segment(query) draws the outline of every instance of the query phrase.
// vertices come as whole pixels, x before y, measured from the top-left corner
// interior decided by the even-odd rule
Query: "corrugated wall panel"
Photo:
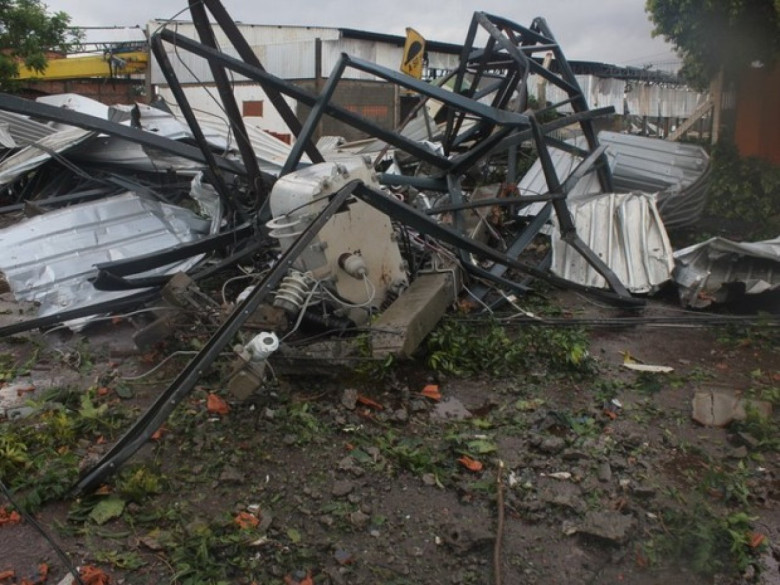
[[[683,87],[663,86],[631,83],[631,90],[625,94],[629,113],[633,115],[657,117],[685,118],[692,114],[698,105],[706,99],[706,95]],[[589,107],[594,108],[613,106],[617,114],[622,114],[624,109],[624,92],[626,88],[626,82],[622,80],[600,78],[590,75],[576,77],[588,102]],[[554,103],[567,99],[566,93],[548,82],[546,93],[547,101]],[[530,95],[538,95],[539,76],[530,76],[528,86]],[[571,111],[571,108],[561,108],[565,111]]]

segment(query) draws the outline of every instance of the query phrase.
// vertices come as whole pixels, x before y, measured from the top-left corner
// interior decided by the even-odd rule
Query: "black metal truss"
[[[387,143],[446,173],[453,165],[446,157],[435,153],[416,142],[397,133],[382,128],[370,121],[336,104],[329,102],[319,103],[319,96],[271,74],[260,68],[231,57],[176,32],[165,29],[157,33],[161,39],[207,60],[217,62],[227,68],[260,84],[266,92],[270,89],[297,100],[313,109],[309,116],[318,117],[326,114]],[[335,68],[349,67],[366,72],[406,88],[484,117],[494,122],[524,128],[528,127],[527,116],[498,110],[375,64],[342,54],[341,61]],[[305,140],[311,137],[301,134],[299,138]]]
[[[37,329],[45,329],[67,321],[106,313],[119,312],[132,309],[152,301],[159,296],[159,290],[145,290],[122,298],[109,300],[84,307],[63,311],[50,315],[28,319],[0,327],[0,338],[16,335],[20,333]]]
[[[237,306],[205,345],[176,378],[98,463],[79,479],[73,490],[76,493],[90,492],[112,474],[142,446],[165,421],[175,408],[192,390],[218,356],[270,292],[274,291],[298,257],[306,248],[324,225],[343,205],[360,183],[353,181],[344,186],[331,200],[328,204],[297,238],[290,248],[285,252],[272,269],[241,304]]]
[[[572,70],[544,19],[536,18],[529,29],[507,19],[481,12],[475,12],[462,51],[453,91],[469,96],[479,96],[480,83],[486,75],[500,72],[504,82],[496,88],[492,106],[499,108],[507,108],[514,94],[519,98],[518,109],[525,110],[527,106],[527,82],[529,74],[537,74],[566,93],[569,99],[555,106],[570,104],[576,114],[588,111],[587,102]],[[448,111],[447,128],[443,142],[445,152],[449,153],[463,143],[464,137],[459,132],[467,113],[452,111]],[[591,150],[599,146],[591,119],[586,118],[578,122]],[[533,58],[536,54],[549,52],[554,55],[558,75]],[[598,172],[602,188],[606,192],[612,192],[611,175],[607,166],[603,165]],[[489,34],[485,48],[475,49],[474,44],[479,27]],[[492,132],[492,128],[481,123],[480,132]],[[467,84],[467,75],[471,78]]]
[[[629,308],[638,308],[645,304],[643,300],[630,296],[621,284],[611,292],[573,283],[515,259],[487,245],[467,237],[457,230],[440,223],[423,213],[394,198],[361,184],[355,191],[355,196],[392,218],[420,232],[449,245],[460,251],[478,256],[547,282],[557,287],[573,289],[602,298],[618,306]],[[561,199],[555,199],[551,205],[555,205]]]
[[[263,71],[265,70],[251,47],[241,33],[238,27],[219,0],[189,0],[193,21],[198,21],[198,25],[206,26],[210,24],[201,11],[196,10],[197,5],[203,5],[213,16],[216,24],[220,27],[240,57],[247,63]],[[280,92],[272,87],[264,88],[269,100],[298,141],[303,140],[305,144],[305,152],[313,163],[324,162],[323,158],[312,141],[301,137],[301,123]]]
[[[225,55],[213,47],[164,28],[151,40],[161,52],[161,40],[206,59],[211,66],[233,71],[259,83],[266,92],[277,92],[293,98],[312,108],[298,135],[300,143],[294,146],[282,170],[283,175],[297,168],[322,116],[327,114],[388,143],[437,169],[432,179],[443,179],[454,205],[464,203],[459,188],[461,176],[479,162],[504,149],[510,149],[519,140],[532,140],[540,155],[548,184],[550,197],[565,241],[578,251],[620,297],[630,298],[630,294],[611,270],[577,235],[565,199],[568,183],[559,179],[551,163],[545,130],[530,111],[521,113],[505,109],[514,95],[526,96],[526,82],[530,72],[538,73],[567,92],[575,114],[561,118],[557,124],[579,123],[592,153],[597,147],[592,121],[594,113],[590,112],[576,80],[563,55],[543,21],[535,21],[536,30],[527,29],[506,20],[476,12],[464,47],[461,65],[455,78],[455,91],[448,91],[370,62],[343,54],[330,75],[322,93],[317,95],[300,88],[265,71],[262,67]],[[332,102],[336,86],[348,68],[364,72],[443,103],[448,109],[447,131],[444,142],[446,148],[458,147],[459,155],[453,158],[435,153],[396,132],[388,131]],[[528,56],[540,51],[552,51],[559,62],[560,76],[553,73]],[[478,25],[484,27],[490,35],[486,49],[473,51],[473,42]],[[603,189],[611,188],[611,176],[606,164],[598,164],[597,169]],[[459,131],[467,117],[476,121],[472,129],[462,135]],[[488,94],[479,89],[479,81],[491,77]],[[460,90],[468,71],[472,75],[471,87]],[[473,95],[486,100],[490,91],[494,94],[490,105],[474,100]],[[179,85],[174,76],[165,74],[173,90]],[[461,214],[455,213],[456,227],[462,226]],[[223,84],[225,79],[214,77],[217,85]],[[588,167],[597,162],[588,156]],[[604,155],[599,153],[598,162],[604,162]],[[458,251],[463,261],[468,256]]]
[[[185,119],[189,125],[196,143],[200,149],[207,164],[205,171],[210,183],[213,185],[221,200],[228,210],[235,211],[239,209],[232,200],[228,186],[221,170],[216,164],[216,156],[211,150],[200,126],[195,119],[194,113],[189,105],[186,95],[180,85],[173,85],[171,89]],[[165,77],[169,80],[176,77],[173,68],[158,38],[152,37],[150,45],[151,49]],[[254,162],[255,168],[257,163],[255,158]],[[246,219],[245,215],[242,219]]]
[[[222,104],[246,170],[249,189],[255,196],[255,207],[260,208],[268,195],[256,157],[237,103],[226,71],[216,63],[209,63],[212,74],[215,80]],[[190,0],[189,5],[194,24],[202,43],[214,48],[218,48],[217,42],[205,6],[201,0]],[[200,132],[196,122],[190,124],[191,130]],[[155,55],[159,57],[157,51]]]
[[[212,235],[158,252],[136,256],[130,258],[94,265],[98,272],[92,283],[97,290],[124,290],[154,286],[163,286],[169,279],[171,275],[161,275],[128,280],[124,277],[141,273],[195,256],[231,246],[257,235],[253,224],[244,224],[231,230]]]
[[[446,191],[451,199],[447,208],[454,211],[456,229],[464,226],[461,211],[469,206],[461,191],[461,177],[477,163],[503,152],[513,153],[519,144],[531,140],[540,156],[549,192],[537,199],[549,201],[558,218],[563,239],[572,246],[604,277],[614,292],[625,300],[631,297],[616,275],[579,239],[564,198],[578,176],[595,168],[606,191],[612,181],[602,151],[597,148],[592,120],[612,109],[590,111],[570,67],[543,19],[536,19],[529,29],[508,20],[483,13],[475,13],[461,55],[461,63],[454,76],[454,92],[431,85],[389,69],[343,54],[319,96],[266,72],[218,0],[206,0],[202,3],[190,0],[193,17],[201,43],[165,28],[151,39],[151,45],[201,150],[148,133],[75,112],[0,95],[0,108],[99,131],[205,163],[221,199],[232,208],[230,190],[222,177],[223,170],[248,177],[259,198],[265,194],[258,191],[255,155],[240,145],[244,166],[212,154],[165,53],[163,41],[208,60],[235,133],[245,135],[228,82],[227,69],[260,83],[298,139],[282,170],[282,175],[297,168],[305,152],[315,163],[323,159],[310,140],[322,115],[329,115],[382,140],[433,168],[432,174],[414,177],[382,176],[386,184],[412,184],[419,188]],[[456,148],[459,152],[452,157],[436,153],[396,132],[387,130],[331,102],[336,86],[348,68],[356,69],[445,104],[448,114],[444,143],[446,152]],[[575,112],[541,126],[532,111],[511,111],[511,100],[518,95],[522,106],[527,96],[526,82],[530,73],[538,74],[565,91]],[[548,150],[550,146],[575,152],[586,159],[569,178],[558,178]],[[579,124],[588,141],[588,150],[564,144],[548,135],[555,130],[571,123]],[[243,61],[219,52],[204,6],[214,15]],[[307,120],[301,125],[284,100],[286,95],[312,108]],[[546,68],[533,55],[548,51],[554,53],[557,74]],[[485,48],[473,47],[479,26],[489,32]],[[133,286],[113,275],[111,286]],[[458,249],[463,265],[469,270],[465,248]],[[516,238],[521,242],[529,242],[537,231]],[[475,122],[469,130],[460,132],[467,118]],[[531,222],[527,229],[538,231],[538,222]],[[423,224],[423,230],[435,231],[432,224]]]

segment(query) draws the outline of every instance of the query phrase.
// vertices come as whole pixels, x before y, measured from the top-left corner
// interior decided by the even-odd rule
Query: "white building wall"
[[[265,68],[273,74],[286,79],[313,77],[314,40],[320,37],[323,41],[336,40],[340,37],[340,30],[333,28],[239,24],[239,29]],[[172,45],[165,43],[166,52],[180,83],[209,83],[213,81],[206,61],[182,50],[178,50]],[[194,40],[200,40],[193,24],[186,22],[169,23],[168,28]],[[237,53],[221,29],[214,27],[215,36],[218,44],[226,55],[237,57]],[[150,68],[151,82],[154,85],[167,83],[157,64],[153,58]],[[162,21],[151,21],[146,27],[150,35],[162,25]],[[233,76],[238,80],[246,80],[238,76]],[[303,64],[310,63],[308,70]]]
[[[288,128],[261,88],[255,84],[236,84],[233,91],[240,110],[244,101],[263,101],[263,117],[244,116],[245,125],[261,130],[282,134],[290,134]],[[220,121],[226,128],[229,124],[223,111],[214,99],[218,95],[214,87],[190,86],[185,89],[190,106],[200,115],[205,114],[207,120]],[[157,94],[170,104],[175,104],[172,92],[168,87],[161,86],[157,87]],[[285,97],[288,103],[294,110],[296,101]]]
[[[402,47],[375,41],[342,38],[337,28],[256,25],[240,24],[239,28],[267,71],[280,78],[290,80],[315,78],[316,39],[322,40],[322,76],[328,77],[343,53],[398,71],[403,51]],[[624,103],[631,115],[654,117],[688,118],[707,95],[684,88],[590,76],[577,76],[590,108],[614,107],[617,114],[624,114]],[[165,45],[169,58],[180,82],[184,86],[195,107],[219,116],[223,115],[202,85],[210,86],[214,93],[212,76],[206,61],[170,45]],[[244,100],[264,100],[264,116],[247,122],[271,131],[284,133],[289,132],[260,87],[238,75],[230,74],[236,85],[236,96],[240,106]],[[429,53],[429,67],[440,70],[456,68],[460,56]],[[156,62],[152,60],[150,71],[151,82],[166,99],[172,98]],[[167,25],[178,32],[193,39],[199,38],[193,24],[181,22]],[[564,92],[547,82],[546,99],[553,103],[569,99]],[[218,43],[226,54],[236,57],[236,53],[221,30],[214,28]],[[374,76],[352,69],[346,69],[343,79],[376,80]],[[529,95],[538,96],[539,77],[534,75],[529,78]],[[161,26],[161,21],[151,21],[148,26],[149,33]],[[295,100],[287,100],[295,109]],[[568,105],[563,111],[572,111]]]
[[[339,30],[334,28],[255,25],[240,24],[239,29],[266,70],[281,79],[310,79],[314,77],[316,39],[322,39],[322,75],[327,78],[343,53],[398,71],[404,48],[374,41],[354,39],[343,39]],[[166,52],[180,83],[184,84],[213,82],[207,61],[166,43]],[[437,69],[454,68],[458,63],[458,56],[429,52],[429,66]],[[169,28],[187,37],[198,40],[197,32],[191,23],[170,23]],[[226,55],[237,57],[237,53],[219,28],[214,28],[218,44]],[[150,68],[151,81],[152,85],[167,84],[156,62],[153,58]],[[345,71],[344,79],[373,80],[373,76],[352,69]],[[153,21],[146,25],[150,34],[159,28],[161,21]],[[248,81],[243,76],[233,75],[235,81]]]

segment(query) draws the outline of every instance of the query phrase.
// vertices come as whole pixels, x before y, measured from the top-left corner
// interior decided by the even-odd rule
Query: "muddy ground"
[[[208,335],[198,322],[187,322],[173,339],[144,354],[135,350],[130,336],[138,325],[132,319],[107,321],[79,333],[27,334],[2,342],[2,479],[74,565],[96,567],[117,584],[197,583],[451,585],[612,583],[667,584],[779,583],[780,523],[777,413],[763,419],[751,411],[748,420],[710,428],[692,420],[692,399],[697,391],[716,391],[779,405],[780,371],[778,337],[775,329],[656,326],[540,329],[535,333],[556,351],[545,353],[528,340],[521,326],[508,326],[506,336],[522,345],[527,358],[507,366],[443,348],[480,373],[456,375],[431,368],[422,354],[414,363],[332,368],[334,377],[280,373],[246,401],[234,400],[226,391],[225,369],[216,368],[174,413],[162,431],[96,493],[75,498],[67,493],[81,471],[93,464],[169,382]],[[59,582],[67,572],[52,545],[25,520],[0,524],[0,583]],[[613,316],[615,312],[571,293],[555,293],[542,310],[562,316]],[[646,364],[671,366],[668,374],[637,373],[622,366],[627,353]],[[470,326],[466,345],[479,346],[496,334],[495,325]],[[651,301],[646,314],[685,317],[672,301]],[[498,357],[518,349],[497,344]],[[2,496],[6,517],[14,507]],[[210,395],[225,399],[225,410]],[[143,375],[171,355],[155,372]]]

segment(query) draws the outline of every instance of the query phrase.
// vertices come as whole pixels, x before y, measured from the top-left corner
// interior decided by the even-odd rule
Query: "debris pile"
[[[475,13],[458,64],[445,84],[430,84],[344,53],[320,94],[311,93],[266,71],[218,0],[190,6],[200,41],[163,27],[150,40],[152,51],[177,101],[178,117],[155,105],[109,107],[69,94],[32,101],[0,95],[0,113],[8,131],[3,144],[8,153],[0,168],[4,215],[23,212],[27,219],[0,231],[0,267],[17,299],[41,303],[38,318],[0,328],[1,335],[63,323],[81,327],[83,318],[164,301],[165,311],[186,305],[214,318],[215,334],[145,414],[78,485],[79,492],[91,490],[147,441],[207,369],[250,320],[262,333],[239,346],[231,386],[242,397],[262,380],[265,358],[300,330],[315,328],[335,336],[367,330],[375,355],[410,355],[468,283],[470,296],[485,305],[528,291],[534,279],[584,292],[622,307],[641,308],[643,300],[631,294],[653,292],[670,278],[675,264],[663,221],[685,226],[700,214],[706,183],[706,154],[677,174],[665,173],[678,153],[645,156],[655,148],[596,131],[595,120],[613,113],[613,108],[590,109],[565,56],[544,19],[536,18],[529,28],[482,12]],[[347,68],[357,70],[420,96],[416,116],[397,131],[387,130],[334,102],[333,95]],[[207,60],[230,127],[223,130],[200,118],[190,105],[166,53],[166,43]],[[296,139],[292,147],[245,126],[228,80],[233,73],[259,84]],[[243,293],[236,297],[216,302],[198,289],[197,282],[240,265]],[[372,138],[356,147],[331,138],[314,142],[315,128],[326,114]],[[565,92],[567,99],[533,109],[526,84],[533,74]],[[520,259],[550,222],[555,233],[541,258]],[[516,176],[517,160],[531,151],[539,160],[524,178]],[[229,51],[215,47],[214,26],[233,44]],[[311,108],[305,121],[297,118],[287,99]],[[156,329],[146,328],[138,344],[153,343]],[[575,130],[580,138],[563,142],[556,133]],[[480,179],[496,173],[504,179],[498,183]],[[478,30],[488,37],[483,47],[476,44]],[[622,190],[660,190],[660,196]]]

